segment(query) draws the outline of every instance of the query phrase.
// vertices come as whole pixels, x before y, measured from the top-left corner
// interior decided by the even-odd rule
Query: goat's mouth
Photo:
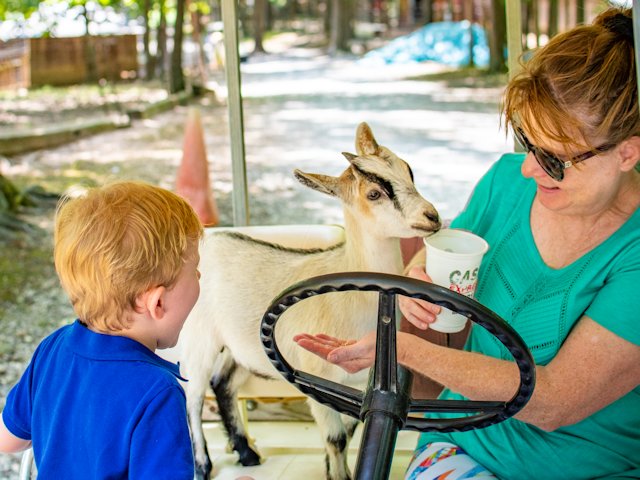
[[[430,236],[438,232],[441,228],[441,224],[439,222],[437,225],[427,224],[420,224],[416,223],[411,225],[412,228],[422,233],[424,237]]]

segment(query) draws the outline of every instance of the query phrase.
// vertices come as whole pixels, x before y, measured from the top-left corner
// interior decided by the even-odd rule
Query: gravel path
[[[254,57],[242,66],[247,164],[251,224],[340,223],[342,216],[337,201],[300,186],[291,175],[294,168],[337,176],[346,166],[341,151],[354,151],[354,133],[359,122],[368,121],[379,143],[388,146],[412,165],[419,190],[432,201],[445,219],[454,216],[463,206],[476,181],[500,154],[513,148],[499,129],[498,102],[502,87],[489,84],[479,78],[469,79],[444,76],[428,81],[409,78],[439,71],[435,65],[399,66],[375,66],[356,63],[352,57],[329,58],[314,50],[292,49],[277,55]],[[93,185],[114,178],[142,179],[172,189],[181,156],[184,124],[189,107],[180,107],[151,119],[135,121],[131,128],[93,136],[56,149],[30,153],[2,161],[2,173],[16,181],[41,184],[51,191],[62,191],[75,185]],[[0,408],[9,389],[17,380],[37,343],[53,329],[74,319],[72,311],[55,278],[50,254],[53,202],[49,202],[25,215],[34,226],[31,233],[1,244],[0,267]],[[205,97],[194,103],[202,113],[213,188],[223,224],[231,224],[231,178],[227,115],[222,78],[218,78],[219,98]],[[17,479],[18,456],[0,455],[0,479]],[[17,286],[10,283],[17,271],[25,281]]]

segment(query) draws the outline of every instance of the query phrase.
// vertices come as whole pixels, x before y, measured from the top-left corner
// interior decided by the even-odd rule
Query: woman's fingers
[[[317,355],[334,363],[336,362],[328,358],[330,354],[338,348],[355,344],[356,340],[344,340],[324,334],[313,334],[302,333],[294,336],[293,340],[301,347]]]
[[[411,268],[406,276],[427,282],[431,282],[431,279],[426,273],[424,266],[416,266],[412,268]]]
[[[326,336],[326,339],[313,335],[304,333],[294,336],[294,341],[301,347],[319,356],[324,359],[327,359],[329,353],[339,346],[338,339]]]
[[[401,296],[399,299],[399,308],[407,320],[415,326],[420,329],[426,330],[430,323],[434,322],[441,310],[441,307],[432,303],[422,300]],[[422,281],[431,282],[431,278],[426,273],[423,267],[414,267],[408,272],[408,276]]]
[[[340,366],[344,369],[351,373],[370,367],[373,363],[375,356],[375,347],[376,331],[372,331],[359,340],[338,348],[329,353],[327,360]]]
[[[295,335],[293,339],[299,346],[340,367],[349,373],[354,373],[371,366],[375,356],[375,331],[372,331],[360,340],[344,340],[324,334],[317,334],[313,335],[305,333]]]

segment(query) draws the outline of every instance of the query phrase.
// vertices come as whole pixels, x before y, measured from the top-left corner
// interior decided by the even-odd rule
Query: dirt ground
[[[445,72],[438,65],[367,65],[350,56],[328,57],[318,50],[293,48],[271,55],[252,57],[242,68],[245,139],[251,224],[341,223],[342,213],[337,201],[298,185],[291,172],[295,169],[338,176],[347,165],[340,152],[354,150],[354,133],[359,122],[369,122],[379,142],[395,151],[412,165],[418,188],[438,209],[444,218],[451,218],[462,208],[476,181],[501,154],[514,148],[499,127],[499,100],[505,77],[486,77],[467,72]],[[202,116],[212,187],[223,225],[232,225],[231,189],[232,183],[226,91],[221,72],[212,72],[210,87],[218,92],[148,119],[134,121],[131,127],[90,137],[59,147],[0,159],[0,172],[21,186],[39,184],[49,192],[62,193],[70,189],[101,184],[110,179],[139,179],[174,190],[176,173],[182,158],[185,122],[190,108],[198,108]],[[0,408],[38,342],[53,329],[73,320],[73,313],[56,280],[51,258],[51,231],[55,200],[43,200],[38,207],[26,210],[20,215],[30,227],[10,239],[0,239]],[[0,128],[7,129],[60,121],[67,116],[91,116],[112,108],[118,101],[92,105],[77,92],[70,91],[62,97],[44,92],[37,100],[0,98]],[[18,456],[0,456],[0,478],[17,478]],[[155,95],[153,87],[144,94]]]

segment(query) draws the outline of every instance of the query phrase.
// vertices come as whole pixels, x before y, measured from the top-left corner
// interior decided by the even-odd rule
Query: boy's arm
[[[0,414],[0,452],[5,453],[14,453],[26,450],[31,447],[31,441],[20,438],[11,433],[6,426]]]

